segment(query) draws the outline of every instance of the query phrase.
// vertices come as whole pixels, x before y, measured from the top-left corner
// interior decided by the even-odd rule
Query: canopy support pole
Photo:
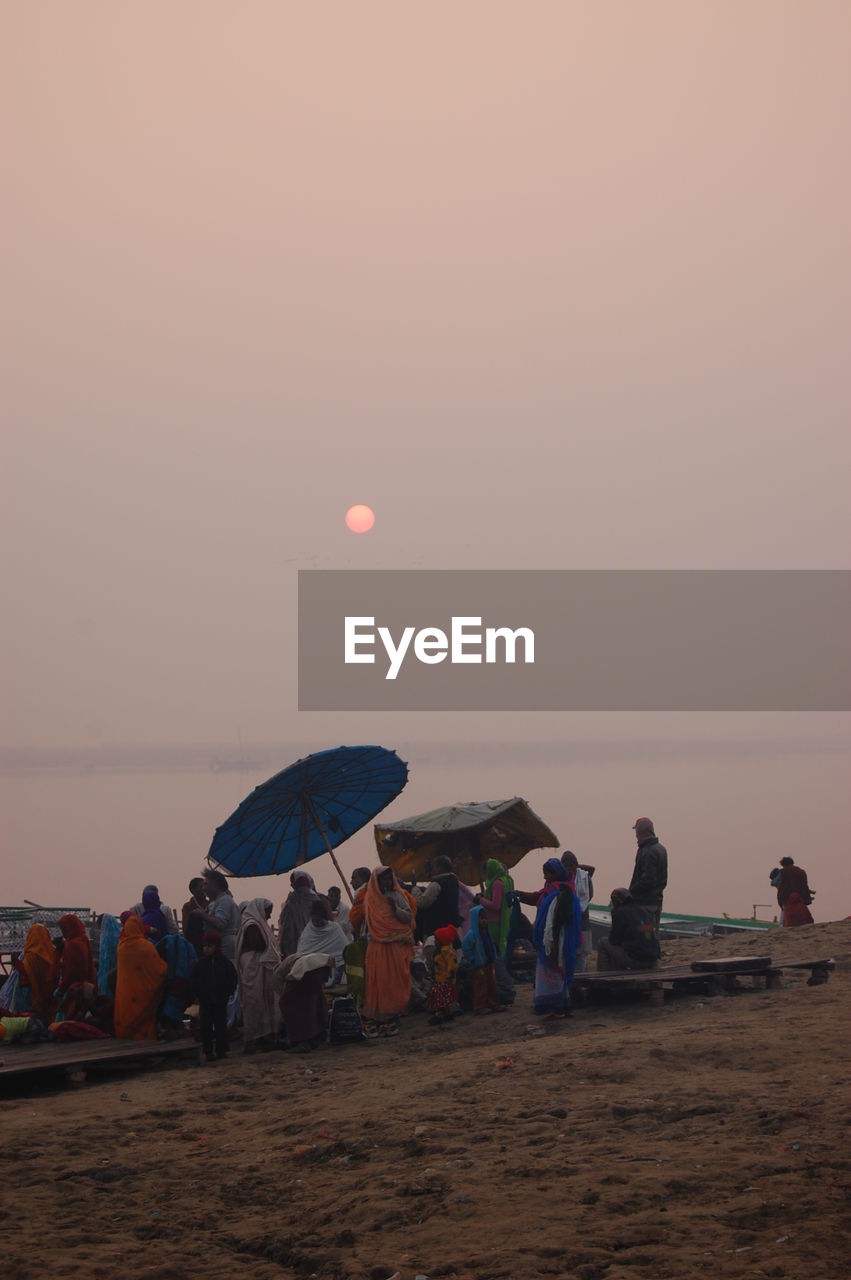
[[[314,807],[311,798],[304,793],[304,801],[312,819],[323,839],[342,882],[351,903],[355,901],[349,884],[342,871],[323,825]]]

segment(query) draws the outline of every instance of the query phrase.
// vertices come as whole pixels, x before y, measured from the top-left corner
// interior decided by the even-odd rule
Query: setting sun
[[[375,514],[368,505],[358,504],[349,508],[345,517],[346,524],[350,531],[357,533],[365,533],[371,530],[375,522]]]

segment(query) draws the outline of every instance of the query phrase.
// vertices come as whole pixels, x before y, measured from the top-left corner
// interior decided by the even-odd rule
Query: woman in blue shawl
[[[102,916],[100,931],[100,942],[97,973],[98,981],[98,994],[105,996],[112,996],[114,992],[114,974],[117,968],[117,948],[121,930],[121,922],[114,916],[107,913]],[[113,985],[111,989],[109,982],[110,973],[113,975]]]
[[[498,953],[488,925],[487,913],[482,906],[472,908],[470,915],[470,928],[462,940],[462,951],[465,960],[472,970],[473,982],[473,1014],[502,1011],[495,969],[495,964]]]
[[[167,969],[163,1002],[160,1007],[159,1016],[164,1023],[176,1027],[181,1024],[186,1007],[191,1003],[191,972],[198,958],[194,946],[183,935],[168,935],[157,944],[157,951],[166,962]]]
[[[536,967],[534,1013],[550,1018],[566,1017],[570,1011],[570,987],[574,975],[576,955],[581,937],[581,910],[579,899],[570,887],[568,872],[558,859],[551,859],[543,866],[548,888],[538,904],[533,940],[539,954]]]

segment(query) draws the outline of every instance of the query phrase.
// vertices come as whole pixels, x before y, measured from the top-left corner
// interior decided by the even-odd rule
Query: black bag
[[[357,1042],[366,1039],[361,1018],[355,999],[351,996],[336,996],[333,1001],[329,1020],[327,1037],[330,1044],[337,1044]]]

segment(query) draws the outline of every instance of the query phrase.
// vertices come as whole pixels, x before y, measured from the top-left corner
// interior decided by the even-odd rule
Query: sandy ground
[[[849,1061],[851,998],[851,921],[753,937],[666,944],[665,961],[747,952],[785,959],[833,955],[838,965],[827,985],[807,987],[806,974],[788,974],[783,989],[712,997],[684,995],[653,1008],[644,1001],[589,1006],[541,1036],[531,1036],[531,990],[523,986],[511,1011],[438,1029],[419,1016],[406,1019],[399,1039],[299,1055],[260,1055],[202,1068],[177,1066],[96,1078],[82,1086],[18,1085],[3,1096],[2,1269],[8,1280],[65,1277],[251,1278],[318,1277],[339,1280],[429,1277],[608,1280],[711,1275],[818,1280],[846,1275],[851,1248],[851,1179]]]

